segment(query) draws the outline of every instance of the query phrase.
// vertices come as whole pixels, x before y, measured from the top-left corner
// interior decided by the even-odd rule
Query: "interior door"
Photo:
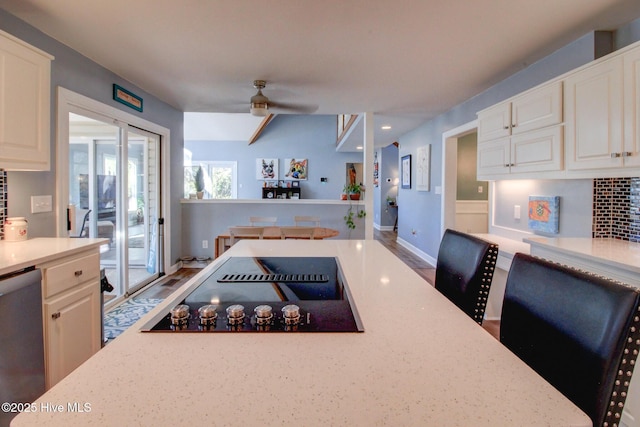
[[[69,114],[69,133],[70,137],[69,152],[69,202],[73,226],[70,235],[78,237],[96,237],[108,239],[109,243],[101,255],[101,265],[115,290],[104,295],[105,305],[112,305],[158,277],[157,244],[157,221],[159,201],[159,136],[115,121],[109,123],[106,119],[88,112]]]

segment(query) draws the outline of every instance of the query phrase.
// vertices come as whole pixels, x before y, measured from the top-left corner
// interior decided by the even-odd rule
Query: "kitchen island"
[[[17,416],[14,426],[157,425],[370,425],[527,426],[553,425],[591,426],[589,418],[384,247],[374,240],[272,241],[240,241],[161,304],[35,402],[34,411]],[[230,256],[259,256],[337,256],[364,327],[363,333],[205,333],[139,332],[152,319],[168,311]]]

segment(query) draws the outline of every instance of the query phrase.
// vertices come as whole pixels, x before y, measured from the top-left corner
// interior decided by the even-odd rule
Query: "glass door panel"
[[[69,119],[70,144],[69,149],[70,172],[69,179],[69,201],[72,227],[69,235],[75,237],[96,237],[109,239],[108,250],[101,252],[101,265],[109,281],[114,287],[113,291],[104,295],[105,305],[112,305],[158,277],[157,260],[153,227],[158,210],[158,168],[156,163],[159,150],[159,140],[157,136],[140,130],[129,132],[129,127],[110,124],[97,118],[71,113]]]

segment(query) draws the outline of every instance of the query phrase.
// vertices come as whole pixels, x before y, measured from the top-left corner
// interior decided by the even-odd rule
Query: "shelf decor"
[[[530,229],[547,233],[556,234],[559,232],[559,208],[560,196],[529,196],[528,213],[528,224]]]
[[[411,189],[411,154],[401,157],[401,188],[404,189]]]

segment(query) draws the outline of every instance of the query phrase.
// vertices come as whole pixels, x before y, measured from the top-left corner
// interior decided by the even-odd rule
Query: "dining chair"
[[[263,239],[264,227],[258,226],[235,226],[229,228],[230,240],[230,246],[233,246],[236,242],[236,240],[244,238]]]
[[[591,418],[594,426],[611,426],[619,424],[633,369],[640,345],[640,314],[638,310],[640,291],[610,279],[523,254],[517,253],[513,259],[507,279],[500,328],[500,341],[508,348],[574,403]]]
[[[288,227],[280,227],[281,239],[314,239],[315,229],[316,228],[312,227],[298,226]]]
[[[277,217],[268,217],[252,216],[249,218],[249,222],[251,226],[264,225],[275,226],[275,225],[277,221]]]
[[[316,227],[320,227],[320,218],[316,216],[294,216],[294,224],[297,226],[301,226],[307,224],[312,224]]]
[[[468,234],[447,228],[444,234],[439,249],[437,259],[435,281],[435,288],[439,291],[479,324],[482,324],[495,268],[498,252],[498,245]]]

